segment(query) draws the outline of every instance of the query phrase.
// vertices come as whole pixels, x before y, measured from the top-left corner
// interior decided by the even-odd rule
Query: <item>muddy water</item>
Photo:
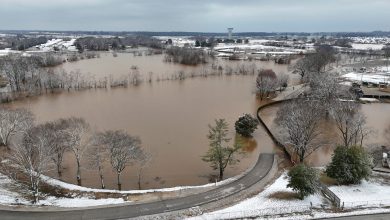
[[[381,145],[390,146],[384,135],[384,131],[390,124],[390,104],[382,103],[374,103],[370,104],[361,104],[361,112],[366,116],[367,126],[372,132],[364,141],[363,145],[368,149],[375,146],[383,146]],[[342,143],[338,131],[333,122],[324,120],[321,123],[319,128],[322,134],[319,137],[317,142],[321,147],[309,156],[307,157],[306,162],[313,166],[323,166],[329,163],[334,149],[336,145]],[[274,121],[277,112],[279,108],[278,106],[272,106],[261,111],[261,116],[265,118],[265,122],[280,139],[282,136],[278,127]]]
[[[257,108],[260,104],[253,92],[255,76],[216,76],[214,77],[187,79],[183,81],[163,81],[150,83],[145,83],[135,87],[108,89],[102,89],[46,95],[12,103],[12,107],[21,107],[30,109],[36,116],[37,122],[44,122],[64,117],[75,116],[85,118],[95,130],[124,129],[129,133],[140,137],[144,148],[151,152],[153,159],[151,163],[143,172],[142,188],[157,188],[184,185],[194,185],[208,183],[210,174],[216,174],[200,157],[208,150],[208,141],[206,137],[208,130],[208,126],[215,118],[226,118],[230,126],[230,136],[234,140],[234,122],[243,113],[256,113]],[[99,76],[127,74],[130,70],[130,66],[136,65],[144,76],[151,72],[157,75],[166,75],[182,70],[187,72],[194,71],[200,71],[208,66],[190,67],[175,64],[163,63],[163,56],[135,57],[131,54],[121,54],[115,58],[108,54],[102,54],[100,59],[83,60],[78,62],[65,64],[61,67],[69,71],[80,70],[81,73],[90,73]],[[253,139],[245,141],[246,154],[241,157],[241,162],[233,167],[229,167],[226,171],[225,177],[236,175],[247,169],[255,163],[260,152],[274,152],[274,147],[272,142],[261,126],[255,133]],[[128,166],[122,175],[123,189],[137,189],[136,170],[135,166]],[[68,182],[75,183],[75,163],[74,156],[70,153],[65,157],[63,179]],[[100,187],[97,170],[89,170],[83,162],[82,179],[83,185],[91,187]],[[106,184],[108,188],[116,188],[116,177],[108,163],[105,169]],[[254,62],[258,66],[264,68],[273,68],[277,72],[287,72],[287,66],[275,65],[271,62]],[[236,65],[240,62],[217,61],[227,65]],[[51,175],[56,176],[55,171]]]

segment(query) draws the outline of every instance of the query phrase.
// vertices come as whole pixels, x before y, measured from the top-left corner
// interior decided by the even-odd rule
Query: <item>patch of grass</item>
[[[298,194],[294,192],[283,191],[280,191],[273,193],[268,196],[268,198],[271,198],[281,200],[294,200],[299,199],[298,196]]]
[[[338,184],[336,180],[327,176],[323,171],[320,175],[319,179],[321,183],[322,183],[328,186],[336,185]]]

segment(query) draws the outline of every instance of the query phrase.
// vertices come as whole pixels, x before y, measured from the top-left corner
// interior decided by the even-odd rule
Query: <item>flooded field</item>
[[[370,104],[361,104],[361,110],[364,114],[366,116],[367,126],[372,132],[368,137],[364,139],[363,145],[367,148],[378,146],[387,145],[384,135],[384,131],[390,124],[390,104],[384,103],[374,103]],[[309,156],[307,157],[306,162],[313,166],[323,166],[327,164],[331,159],[333,152],[334,147],[341,141],[338,131],[334,124],[330,121],[324,121],[320,125],[321,134],[319,138],[319,142],[321,145],[321,147]],[[261,115],[264,118],[267,125],[270,126],[271,130],[280,137],[278,126],[275,124],[274,120],[277,112],[279,108],[278,106],[272,106],[262,110]]]
[[[209,165],[201,160],[201,156],[207,151],[209,143],[206,136],[208,132],[208,125],[218,118],[226,118],[229,124],[231,138],[235,139],[234,123],[237,118],[244,113],[255,114],[260,102],[254,93],[255,76],[234,76],[211,76],[172,81],[156,81],[126,88],[104,89],[94,89],[77,92],[66,92],[55,94],[50,94],[18,101],[9,105],[14,108],[27,108],[35,114],[38,123],[71,116],[82,117],[86,119],[93,128],[100,131],[110,129],[125,129],[129,134],[141,137],[143,147],[153,155],[152,163],[143,171],[143,188],[158,188],[182,185],[193,185],[209,183],[210,174],[214,174]],[[82,74],[89,73],[98,77],[104,77],[110,75],[117,76],[130,73],[130,67],[136,65],[142,76],[146,77],[152,71],[154,79],[183,71],[187,73],[203,71],[211,64],[194,67],[163,62],[163,55],[147,56],[134,56],[130,54],[121,54],[117,57],[113,57],[111,53],[103,53],[100,58],[80,61],[72,63],[66,63],[58,68],[63,68],[67,71],[74,71],[79,70]],[[252,166],[257,159],[260,152],[274,152],[273,143],[264,130],[259,126],[252,139],[244,141],[246,154],[242,158],[240,163],[226,170],[225,177],[230,177],[238,174]],[[64,162],[63,180],[72,183],[76,183],[76,163],[72,154],[68,153]],[[129,166],[122,175],[122,189],[137,189],[136,168]],[[100,187],[99,178],[96,170],[89,170],[84,162],[82,173],[82,182],[84,186]],[[287,72],[287,65],[275,65],[273,61],[267,62],[256,61],[252,63],[259,68],[272,68],[276,72]],[[109,163],[105,168],[105,175],[107,188],[116,188],[116,177]],[[234,61],[216,60],[223,66],[236,66],[243,62],[250,63],[249,61]],[[293,82],[296,76],[292,74]]]

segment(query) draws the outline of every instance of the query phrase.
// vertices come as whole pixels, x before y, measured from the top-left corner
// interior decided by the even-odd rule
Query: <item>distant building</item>
[[[228,31],[228,39],[231,40],[232,38],[232,36],[233,28],[229,28],[227,29]]]

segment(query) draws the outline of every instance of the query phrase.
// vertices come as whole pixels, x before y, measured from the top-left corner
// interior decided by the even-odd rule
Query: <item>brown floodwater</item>
[[[386,103],[373,103],[369,104],[361,104],[361,112],[366,116],[367,126],[372,132],[369,136],[364,139],[363,144],[368,149],[372,147],[383,146],[381,145],[389,146],[389,144],[385,138],[384,131],[390,124],[390,104]],[[330,162],[333,151],[336,145],[341,143],[341,139],[337,130],[333,122],[329,120],[325,120],[320,123],[320,128],[321,134],[316,143],[321,147],[309,156],[307,158],[305,162],[313,166],[324,166]],[[274,122],[279,106],[271,106],[262,110],[261,116],[265,118],[265,122],[278,137],[283,138],[278,127]]]
[[[229,124],[230,138],[235,139],[234,123],[237,118],[244,113],[255,114],[260,102],[254,94],[254,88],[255,76],[238,76],[234,75],[186,79],[182,81],[156,81],[126,88],[104,89],[94,89],[75,92],[65,92],[54,94],[49,94],[18,101],[8,104],[13,108],[27,108],[35,114],[38,123],[73,116],[85,118],[95,130],[123,129],[132,135],[139,136],[142,141],[142,146],[152,154],[153,158],[151,163],[143,172],[142,184],[143,188],[158,188],[182,185],[195,185],[208,183],[211,174],[217,174],[200,158],[208,150],[208,124],[212,124],[214,119],[225,118]],[[108,53],[103,53],[100,58],[63,64],[60,68],[70,71],[78,70],[83,74],[89,73],[101,77],[109,75],[118,76],[129,73],[131,65],[136,65],[143,76],[147,77],[149,72],[153,72],[154,80],[158,76],[163,77],[182,70],[187,73],[204,71],[210,64],[193,67],[163,62],[163,55],[137,57],[130,54],[120,54],[117,58]],[[246,154],[240,157],[242,161],[235,166],[227,168],[225,178],[239,174],[254,165],[260,152],[274,152],[274,144],[263,129],[259,126],[252,139],[244,141]],[[63,181],[76,183],[75,175],[76,171],[74,156],[69,152],[64,161]],[[122,175],[122,189],[137,189],[136,166],[128,166]],[[100,187],[97,171],[88,169],[84,159],[82,174],[82,182],[84,186],[95,187]],[[287,72],[287,65],[276,65],[272,62],[265,62],[257,61],[252,63],[259,68],[272,68],[276,72]],[[104,173],[107,188],[116,188],[116,177],[109,164],[107,164]],[[247,61],[234,61],[216,60],[224,66],[229,65],[233,67]],[[54,170],[51,175],[56,177]]]

